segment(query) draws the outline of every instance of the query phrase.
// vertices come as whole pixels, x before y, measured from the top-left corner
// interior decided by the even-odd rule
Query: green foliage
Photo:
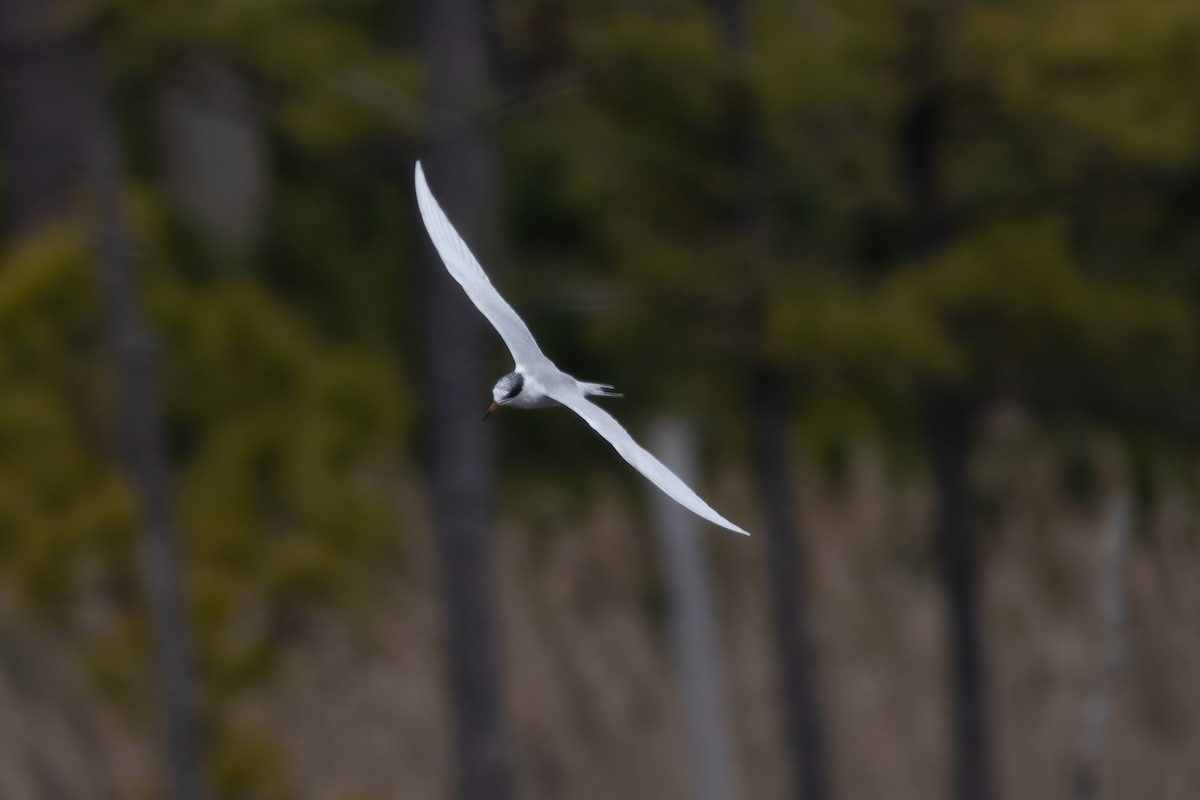
[[[856,438],[873,437],[906,467],[916,458],[920,392],[937,384],[1023,405],[1062,455],[1063,492],[1089,499],[1100,481],[1087,442],[1120,436],[1139,492],[1149,498],[1168,467],[1185,475],[1196,424],[1190,405],[1200,378],[1200,240],[1195,223],[1200,165],[1200,6],[1188,0],[1038,0],[947,6],[934,0],[755,1],[748,51],[735,57],[723,47],[711,3],[517,0],[496,7],[499,49],[507,56],[485,118],[498,150],[508,248],[486,265],[558,364],[584,378],[614,382],[630,396],[618,415],[635,429],[652,410],[697,410],[722,458],[743,445],[746,364],[766,363],[792,380],[797,437],[812,459],[836,475]],[[389,502],[389,482],[407,458],[413,388],[398,374],[418,349],[413,259],[422,240],[409,192],[410,150],[424,129],[423,68],[403,9],[390,2],[95,0],[80,12],[95,25],[122,112],[122,133],[137,181],[132,197],[145,311],[161,342],[160,387],[165,402],[188,581],[222,793],[240,796],[287,796],[269,742],[230,722],[249,691],[274,677],[287,644],[312,612],[359,616],[403,553],[404,517]],[[150,635],[139,592],[137,504],[118,465],[115,396],[84,225],[70,220],[0,257],[0,579],[29,607],[80,633],[83,660],[98,687],[134,720],[147,723]],[[157,153],[156,97],[179,64],[196,57],[221,59],[252,87],[272,174],[259,249],[232,259],[178,229]],[[576,509],[593,477],[583,469],[544,480],[562,452],[585,444],[633,495],[645,487],[565,412],[510,418],[498,433],[526,453],[504,476],[527,487],[508,506],[537,536]],[[918,253],[899,151],[913,104],[935,90],[945,103],[935,150],[944,245]],[[509,366],[498,340],[491,340],[497,373]],[[745,226],[745,197],[760,218]]]
[[[227,734],[228,744],[217,755],[213,771],[215,785],[221,787],[222,795],[234,797],[250,797],[262,800],[283,800],[294,796],[295,790],[287,785],[283,760],[274,743],[264,735],[246,731],[234,731]]]
[[[393,53],[386,46],[389,21],[395,16],[392,5],[374,0],[332,3],[309,0],[222,0],[210,3],[191,3],[177,0],[149,3],[138,0],[94,0],[94,14],[106,23],[105,53],[108,62],[124,82],[154,91],[171,66],[194,55],[219,55],[246,72],[271,95],[271,101],[263,106],[278,131],[299,142],[327,152],[349,146],[378,129],[385,118],[378,107],[379,88],[397,84],[410,91],[419,85],[420,69],[412,53]],[[408,120],[409,127],[420,129],[420,120]]]
[[[29,241],[9,256],[0,275],[0,416],[0,571],[22,596],[43,610],[60,617],[85,574],[95,569],[113,584],[125,585],[130,577],[132,505],[129,493],[102,456],[111,436],[104,416],[87,399],[106,396],[107,384],[96,363],[99,320],[89,293],[89,255],[81,240],[68,230],[52,229]]]
[[[332,609],[364,613],[402,552],[403,522],[387,498],[406,423],[405,395],[392,369],[377,357],[323,345],[259,289],[237,281],[199,290],[149,271],[148,317],[162,338],[161,380],[174,456],[189,597],[197,624],[204,693],[214,719],[222,719],[247,691],[268,678],[308,613]],[[80,633],[85,662],[98,687],[136,720],[147,721],[149,641],[137,567],[139,527],[131,490],[118,464],[118,437],[112,429],[114,395],[91,276],[90,254],[69,231],[51,230],[11,254],[0,269],[0,449],[0,568],[4,579],[30,607]],[[219,725],[212,732],[217,771],[239,787],[250,780],[243,744]]]
[[[1189,366],[1195,359],[1195,318],[1186,305],[1172,298],[1088,280],[1074,263],[1058,225],[1016,225],[983,230],[935,257],[929,264],[899,272],[886,288],[896,303],[920,308],[922,317],[936,322],[947,358],[929,370],[931,379],[1039,395],[1047,392],[1060,402],[1087,405],[1086,396],[1096,392],[1111,394],[1131,385],[1158,395],[1185,392]]]
[[[527,257],[531,305],[547,285],[574,284],[600,308],[584,342],[564,346],[640,355],[605,367],[616,382],[666,392],[655,404],[735,405],[727,386],[745,362],[762,358],[789,374],[803,391],[803,429],[815,452],[834,453],[856,435],[877,436],[903,450],[916,427],[914,397],[928,384],[958,385],[987,398],[1016,397],[1055,414],[1081,414],[1119,429],[1182,423],[1197,374],[1195,291],[1180,256],[1200,249],[1181,220],[1166,241],[1161,222],[1176,203],[1159,171],[1196,163],[1196,106],[1187,96],[1198,63],[1193,4],[1156,0],[1147,11],[1119,0],[946,8],[925,1],[795,4],[766,0],[753,4],[751,47],[738,58],[723,50],[711,6],[673,2],[638,8],[607,2],[541,15],[528,10],[504,16],[504,35],[535,70],[579,81],[578,90],[534,106],[503,129],[518,250]],[[949,235],[947,247],[932,256],[914,256],[911,213],[898,162],[906,113],[931,88],[944,93],[946,107],[935,157]],[[765,209],[751,245],[737,219],[747,192]],[[745,186],[736,148],[747,134],[756,149],[757,186]]]
[[[215,655],[210,671],[220,688],[235,690],[268,668],[278,638],[285,640],[299,610],[339,599],[366,600],[355,594],[377,584],[346,581],[342,570],[349,564],[387,564],[397,545],[397,524],[386,502],[386,486],[401,430],[403,394],[392,373],[372,358],[322,349],[260,292],[242,284],[202,293],[172,288],[157,294],[154,303],[167,352],[179,354],[165,363],[164,380],[173,436],[185,458],[180,496],[180,513],[189,536],[189,556],[195,560],[192,585],[200,615],[202,637],[212,637],[202,652]]]
[[[1195,158],[1200,137],[1200,113],[1193,103],[1180,102],[1186,89],[1200,79],[1200,9],[1193,3],[1167,0],[1133,3],[1116,0],[1097,2],[1062,1],[1053,3],[1025,3],[973,7],[964,26],[963,51],[970,54],[968,68],[985,74],[1002,101],[1017,113],[1037,118],[1042,125],[1065,129],[1091,145],[1123,158],[1135,158],[1169,165],[1190,163]]]

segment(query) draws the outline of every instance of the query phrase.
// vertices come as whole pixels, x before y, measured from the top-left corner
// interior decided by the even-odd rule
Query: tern
[[[452,225],[428,187],[421,164],[417,162],[415,170],[416,191],[419,209],[426,228],[449,273],[461,286],[469,298],[498,332],[510,351],[516,368],[497,382],[492,392],[493,401],[482,419],[504,407],[528,409],[562,405],[573,411],[601,436],[634,468],[681,505],[710,522],[744,535],[750,533],[717,513],[677,476],[650,453],[635,442],[629,433],[607,412],[586,398],[590,396],[621,397],[610,385],[580,381],[560,370],[543,354],[526,324],[493,286],[483,269]]]

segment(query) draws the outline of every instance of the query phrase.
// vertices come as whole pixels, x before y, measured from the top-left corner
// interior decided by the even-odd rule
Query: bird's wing
[[[483,269],[445,215],[428,187],[420,161],[415,168],[416,191],[419,209],[428,232],[449,273],[462,286],[468,297],[499,333],[519,366],[530,366],[549,362],[540,349],[527,326],[493,286]]]
[[[635,442],[629,433],[608,413],[571,388],[554,386],[548,389],[549,396],[571,409],[581,417],[600,435],[609,442],[626,461],[678,503],[711,522],[741,534],[750,535],[747,531],[724,518],[706,503],[677,476],[650,453]]]

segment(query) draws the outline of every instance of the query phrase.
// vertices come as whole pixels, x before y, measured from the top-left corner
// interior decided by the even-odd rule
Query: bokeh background
[[[1197,494],[1200,359],[1200,5],[1190,0],[503,0],[5,0],[0,7],[0,796],[7,798],[701,798],[1194,798],[1200,795],[1200,498]],[[661,497],[566,409],[479,417],[510,358],[431,253],[412,195],[416,159],[451,217],[559,367],[626,392],[608,407],[751,538],[706,525]]]

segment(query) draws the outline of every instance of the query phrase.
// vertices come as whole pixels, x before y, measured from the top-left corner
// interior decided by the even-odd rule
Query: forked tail
[[[613,386],[607,384],[593,383],[579,381],[578,383],[585,396],[597,396],[618,398],[622,398],[623,394],[615,391]]]

